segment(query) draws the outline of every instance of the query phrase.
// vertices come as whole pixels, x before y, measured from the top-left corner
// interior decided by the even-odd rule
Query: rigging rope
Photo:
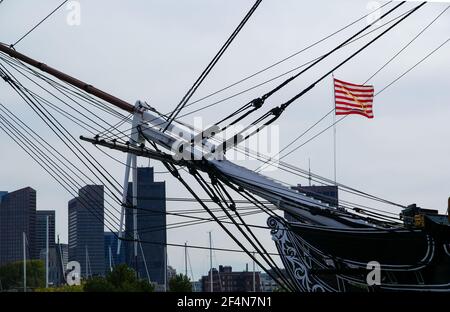
[[[14,43],[9,46],[12,48],[20,42],[32,32],[38,27],[46,20],[51,16],[58,10],[66,3],[69,1],[67,0],[65,0],[57,7],[44,18],[38,23],[33,27],[26,33]]]
[[[364,82],[363,85],[367,83],[369,81],[374,77],[390,63],[407,48],[420,36],[432,25],[450,8],[450,4],[442,11],[429,23],[415,36],[405,45],[393,56],[382,66]]]
[[[185,95],[172,113],[169,115],[167,124],[163,130],[163,132],[166,131],[172,122],[172,121],[176,119],[178,115],[207,76],[236,37],[256,10],[262,1],[263,0],[257,0],[250,10],[231,35],[213,59],[208,65],[194,84]]]
[[[108,155],[109,157],[110,155],[102,151],[103,153]],[[289,172],[291,171],[286,171]],[[116,161],[118,161],[117,159]],[[355,205],[357,205],[356,203]],[[283,163],[283,165],[284,165],[284,164]],[[292,169],[292,166],[291,167]],[[294,168],[294,170],[295,170],[295,169]]]
[[[391,62],[401,53],[409,46],[435,22],[442,15],[450,8],[450,4],[434,18],[431,22],[421,29],[419,33],[416,35],[405,45],[392,57],[363,83],[364,85],[369,81],[383,69]],[[333,109],[327,113],[305,131],[298,136],[289,143],[284,147],[274,156],[271,158],[276,158],[284,151],[291,146],[310,131],[313,128],[322,121],[335,110]],[[258,172],[262,170],[264,166],[269,160],[258,167],[256,170]]]
[[[361,52],[380,38],[385,34],[395,27],[412,14],[426,4],[426,2],[422,2],[421,4],[417,6],[403,17],[374,38],[367,43],[362,47],[348,57],[319,78],[299,93],[290,99],[279,106],[272,109],[264,115],[258,119],[259,122],[261,118],[273,117],[262,126],[258,128],[259,129],[254,131],[260,131],[260,129],[272,123],[279,118],[279,117],[284,111],[287,108],[298,99],[315,87],[317,84],[346,63]],[[380,19],[393,10],[392,10],[383,15]],[[406,2],[402,2],[395,8]]]
[[[215,106],[233,98],[248,92],[259,87],[282,77],[306,66],[317,60],[323,56],[323,55],[315,58],[291,69],[285,72],[246,89],[233,94],[222,99],[206,105],[196,109],[183,114],[178,117],[177,121],[181,123],[180,118],[188,116],[208,108]],[[410,10],[395,17],[383,24],[364,34],[363,34],[344,45],[346,46],[359,40],[380,29],[396,20],[410,12]],[[120,138],[128,137],[131,134],[128,132],[134,133],[133,130],[136,130],[136,127],[132,127],[123,131],[119,131],[116,135]],[[106,137],[106,139],[112,139],[113,135]],[[244,107],[249,105],[252,102],[248,102]],[[161,115],[165,116],[171,112]],[[156,124],[155,127],[163,124]],[[153,120],[148,121],[152,122]]]
[[[241,241],[236,238],[231,232],[211,210],[205,203],[203,203],[197,194],[191,187],[182,177],[174,165],[166,162],[162,162],[165,166],[172,174],[192,195],[211,217],[240,248],[246,252],[249,257],[269,274],[274,279],[273,273],[264,266],[262,264],[259,260],[255,258],[254,254],[250,253],[248,249],[243,245]],[[195,179],[209,197],[229,216],[221,201],[217,199],[217,197],[212,189],[194,167],[190,167],[189,172]],[[257,249],[260,256],[269,266],[274,272],[280,272],[276,265],[270,258],[268,255],[261,252],[254,243],[242,229],[239,225],[236,224],[234,219],[230,219],[240,232],[252,246],[253,248]],[[280,285],[287,289],[295,290],[295,286],[289,280],[285,278],[283,274],[278,273],[278,277],[284,282]],[[158,152],[159,148],[155,144],[144,137]]]
[[[256,76],[276,66],[281,64],[290,59],[308,50],[330,38],[350,27],[378,11],[382,9],[393,1],[388,1],[376,9],[365,15],[342,27],[330,34],[299,50],[278,61],[275,62],[261,69],[256,72],[245,77],[229,85],[211,93],[200,98],[192,102],[188,103],[185,107],[188,107],[211,97],[226,90],[231,88]]]
[[[363,33],[377,22],[381,20],[403,5],[406,1],[403,1],[382,15],[376,20],[366,26],[351,36],[334,48],[318,58],[301,71],[287,79],[270,91],[258,98],[254,99],[226,117],[218,122],[215,123],[215,126],[223,122],[240,114],[246,110],[251,109],[233,121],[228,125],[222,128],[217,132],[222,132],[230,126],[235,124],[261,108],[267,99],[306,72],[335,52],[344,47],[353,40]],[[270,120],[265,123],[264,127],[274,122],[290,104],[289,101],[287,103],[283,104],[279,107],[275,107],[252,123],[253,126],[268,118],[268,117],[273,116]],[[312,84],[304,90],[291,101],[293,101],[310,91],[320,80],[319,79],[316,83]],[[261,130],[261,127],[244,137],[244,140]],[[217,134],[216,132],[206,137],[210,138]],[[237,142],[238,134],[236,134],[234,138],[235,142]],[[357,53],[349,57],[347,61],[351,59]],[[343,65],[346,61],[336,67],[337,68]],[[363,47],[361,51],[367,47],[370,43],[368,45]],[[243,133],[246,129],[245,129],[239,133]],[[204,132],[200,133],[204,137]],[[226,143],[224,142],[224,148]]]
[[[377,92],[374,96],[376,96],[380,94],[399,80],[424,61],[440,49],[446,44],[450,41],[450,37],[442,43],[437,47],[430,52],[424,57],[400,75],[387,85]],[[332,127],[337,124],[348,116],[349,115],[345,115],[332,124],[321,131],[303,143],[287,153],[280,158],[284,158],[291,154],[316,138]]]
[[[21,84],[16,81],[12,81],[10,77],[7,83],[10,83],[14,90],[16,90],[21,98],[30,106],[36,114],[41,117],[41,118],[51,129],[63,142],[77,157],[94,175],[97,178],[101,181],[101,180],[84,161],[80,158],[78,154],[79,154],[83,155],[85,159],[86,157],[78,148],[78,153],[75,153],[73,149],[68,145],[64,139],[62,139],[60,135],[49,125],[48,121],[50,121],[55,128],[67,139],[67,138],[58,128],[51,120],[49,120],[48,116],[45,116],[44,112],[38,107],[36,99],[35,98],[33,102],[32,95],[31,97],[26,94],[22,88],[21,90]],[[60,156],[59,158],[52,154],[55,159],[61,162],[61,158],[68,162],[74,169],[79,171],[81,174],[85,176],[92,181],[89,177],[88,177],[78,168],[74,165],[64,156],[53,148]],[[105,186],[110,192],[113,197],[111,197],[112,199],[118,201],[120,204],[120,200],[114,195],[115,193],[111,190],[105,185]],[[94,165],[88,160],[99,173],[104,177],[103,173]],[[67,181],[71,179],[69,178],[70,179],[66,179],[63,181],[67,183]],[[65,174],[67,172],[63,171],[61,171]],[[80,180],[80,176],[77,175],[77,176]],[[51,147],[47,142],[45,143]],[[112,185],[110,181],[107,179],[111,185]],[[70,172],[74,173],[71,169]],[[9,72],[10,76],[15,77],[13,76],[12,76]],[[54,161],[52,164],[55,165]],[[72,146],[74,146],[73,143]],[[52,177],[54,177],[53,174]]]
[[[59,178],[53,177],[57,180],[61,180],[61,176],[60,179],[57,179]],[[37,160],[36,158],[35,160],[39,162],[38,158]],[[76,195],[72,193],[74,192],[69,192],[74,195]],[[108,222],[108,220],[105,220],[105,222]],[[29,100],[31,100],[30,98]],[[42,163],[42,162],[41,161],[41,163]]]

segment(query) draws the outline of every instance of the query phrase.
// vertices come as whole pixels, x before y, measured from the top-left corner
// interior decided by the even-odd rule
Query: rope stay
[[[349,61],[376,41],[395,27],[424,5],[427,3],[423,2],[417,6],[396,22],[374,38],[364,45],[359,49],[345,59],[312,83],[299,93],[287,101],[280,105],[272,109],[256,120],[259,122],[271,116],[273,117],[265,123],[250,134],[245,137],[247,138],[272,123],[279,118],[284,111],[293,103],[311,90],[320,82]],[[401,5],[405,3],[405,0],[395,7],[380,17],[380,19],[385,16],[393,10],[397,8]]]
[[[406,44],[397,52],[384,64],[378,69],[368,78],[362,84],[364,85],[378,74],[382,70],[389,64],[408,47],[421,35],[443,15],[450,7],[450,4],[442,11],[429,23],[423,28]],[[262,170],[266,164],[274,158],[278,157],[283,152],[304,136],[311,130],[327,117],[333,112],[334,112],[334,108],[328,112],[323,116],[320,119],[291,141],[284,147],[274,156],[269,159],[262,164],[256,169],[258,172]],[[281,157],[280,159],[284,158],[292,153],[292,151]]]
[[[243,19],[224,44],[201,74],[199,78],[195,82],[193,86],[189,89],[180,102],[168,117],[168,122],[162,132],[166,131],[174,119],[176,119],[178,115],[188,102],[191,98],[197,89],[205,79],[210,72],[217,63],[228,48],[239,33],[256,10],[262,1],[263,0],[257,0]]]
[[[45,21],[50,17],[57,11],[66,3],[69,1],[67,0],[65,0],[60,4],[52,11],[45,17],[34,26],[14,43],[9,46],[12,48],[13,48],[26,37],[38,27]]]
[[[335,52],[341,49],[378,22],[396,10],[406,2],[402,1],[371,23],[367,25],[326,53],[317,58],[305,68],[287,79],[273,89],[258,98],[254,99],[226,117],[213,125],[217,128],[219,124],[240,114],[243,114],[219,131],[207,132],[200,134],[206,139],[210,138],[218,133],[224,131],[230,126],[235,124],[248,116],[252,113],[261,108],[267,99],[309,70],[331,55]],[[256,129],[256,130],[245,136],[243,140],[247,139],[251,136],[258,132],[278,119],[286,108],[293,102],[308,92],[315,87],[315,85],[329,75],[327,74],[317,80],[294,97],[281,105],[273,108],[264,114],[252,123],[252,125],[256,125],[266,119],[271,117],[263,126]],[[370,43],[363,46],[363,47],[334,68],[331,72],[340,67],[383,35],[415,11],[416,10],[412,10],[404,16],[398,21],[374,39]],[[235,135],[233,140],[239,143],[238,136],[244,132],[240,130],[240,133]],[[248,109],[252,110],[245,112]]]

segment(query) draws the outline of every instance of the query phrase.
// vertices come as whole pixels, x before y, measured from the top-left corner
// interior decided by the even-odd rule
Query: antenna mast
[[[209,231],[209,236],[210,254],[210,292],[213,292],[213,272],[212,255],[212,242],[211,231]]]
[[[26,234],[27,233],[23,232],[23,275],[23,280],[24,292],[28,291],[27,290],[26,285],[27,281],[26,280]]]
[[[49,215],[47,215],[46,218],[46,245],[45,264],[45,273],[46,277],[45,284],[46,282],[45,287],[48,288],[49,284]]]
[[[188,272],[187,265],[188,267],[187,263],[188,259],[187,261],[187,242],[185,242],[185,244],[183,245],[185,245],[184,249],[186,250],[184,250],[185,256],[184,254],[185,258],[185,276],[187,277],[188,275],[187,270]]]

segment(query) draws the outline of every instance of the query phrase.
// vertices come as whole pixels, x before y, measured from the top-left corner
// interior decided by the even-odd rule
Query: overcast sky
[[[92,84],[132,103],[143,99],[164,113],[173,109],[251,6],[252,0],[129,1],[107,0],[81,1],[81,25],[68,26],[66,8],[59,11],[16,46],[17,50]],[[438,209],[445,212],[450,190],[450,78],[449,43],[395,84],[374,99],[374,120],[352,115],[337,126],[337,174],[339,182],[402,204],[416,203],[422,207]],[[368,1],[353,0],[329,1],[264,0],[259,8],[193,98],[200,98],[261,69],[305,47],[373,10]],[[37,190],[38,209],[55,209],[57,217],[56,232],[67,242],[67,203],[72,197],[58,185],[1,131],[0,190],[11,191],[29,185]],[[334,73],[336,77],[354,83],[362,83],[447,7],[448,3],[429,3],[371,47]],[[330,76],[292,106],[278,121],[280,132],[280,147],[284,146],[331,109],[333,102]],[[450,33],[450,8],[407,49],[370,81],[377,91],[383,88],[448,38]],[[5,0],[0,5],[0,42],[13,43],[59,4],[59,0],[45,1]],[[367,21],[363,20],[356,25],[313,48],[268,71],[192,107],[206,105],[257,84],[323,54],[366,25]],[[328,131],[287,157],[285,161],[306,169],[310,158],[313,172],[333,179],[333,131]],[[207,246],[207,232],[212,230],[214,245],[218,247],[238,247],[214,224],[205,224],[168,231],[168,242]],[[346,47],[275,95],[266,105],[272,107],[293,96],[360,46],[362,42]],[[283,80],[278,80],[198,113],[206,123],[211,123],[274,86]],[[20,100],[4,83],[0,83],[0,101],[37,129],[49,135],[50,131],[39,123]],[[216,252],[215,264],[230,264],[240,271],[250,260],[244,255]],[[196,278],[208,270],[207,251],[189,250]],[[156,174],[156,180],[167,182],[167,196],[190,196],[175,180],[165,174]],[[123,178],[123,167],[98,152],[97,156],[120,182]],[[169,248],[169,264],[183,271],[183,249]],[[308,182],[277,169],[267,174],[293,185]],[[264,244],[273,247],[268,230],[257,232]],[[168,209],[195,208],[195,205],[169,202]],[[332,123],[331,115],[310,134],[315,134]],[[264,225],[265,216],[256,216],[246,220]],[[81,128],[73,128],[74,136],[87,135]],[[412,7],[418,3],[407,3],[398,12]],[[151,162],[158,172],[164,170],[160,164]],[[168,216],[168,223],[183,221]],[[110,153],[124,160],[124,155],[118,152]],[[363,202],[342,193],[343,198]],[[249,167],[255,168],[258,163],[246,162]],[[382,207],[398,213],[394,207]],[[140,160],[141,165],[148,164],[148,160]],[[53,138],[54,145],[62,144]],[[192,122],[192,115],[184,121]]]

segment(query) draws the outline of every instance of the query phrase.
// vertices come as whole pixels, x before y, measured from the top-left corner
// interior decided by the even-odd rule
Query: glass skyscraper
[[[55,211],[51,210],[36,210],[36,239],[35,246],[37,252],[40,253],[46,248],[46,237],[47,217],[48,215],[49,227],[49,249],[55,247]]]
[[[118,242],[117,233],[105,232],[104,234],[105,244],[104,249],[105,247],[105,266],[106,272],[109,272],[111,268],[113,268],[119,264],[125,263],[125,251],[124,253],[125,248],[123,248],[123,244],[121,244],[121,249],[119,254],[117,254]]]
[[[68,217],[69,221],[68,227],[69,233],[68,249],[69,261],[78,261],[81,266],[81,276],[85,277],[97,275],[104,275],[105,271],[104,244],[104,189],[102,185],[87,185],[79,190],[78,197],[69,201],[68,205],[69,213]]]
[[[164,276],[166,259],[165,254],[165,248],[167,240],[166,235],[166,201],[165,182],[155,182],[153,168],[148,167],[138,168],[137,177],[138,181],[137,190],[137,224],[139,239],[142,241],[138,247],[137,259],[135,258],[133,242],[126,242],[126,261],[130,267],[137,269],[140,277],[146,280],[148,275],[150,280],[160,285],[164,284],[165,280]],[[126,223],[125,238],[133,238],[133,208],[127,208],[126,213]],[[128,190],[128,202],[131,203],[132,183],[130,183]]]
[[[28,187],[9,193],[2,192],[0,207],[0,265],[15,261],[19,261],[23,259],[23,233],[25,233],[27,242],[27,259],[37,259],[39,255],[35,247],[36,215],[36,191],[29,187]]]

